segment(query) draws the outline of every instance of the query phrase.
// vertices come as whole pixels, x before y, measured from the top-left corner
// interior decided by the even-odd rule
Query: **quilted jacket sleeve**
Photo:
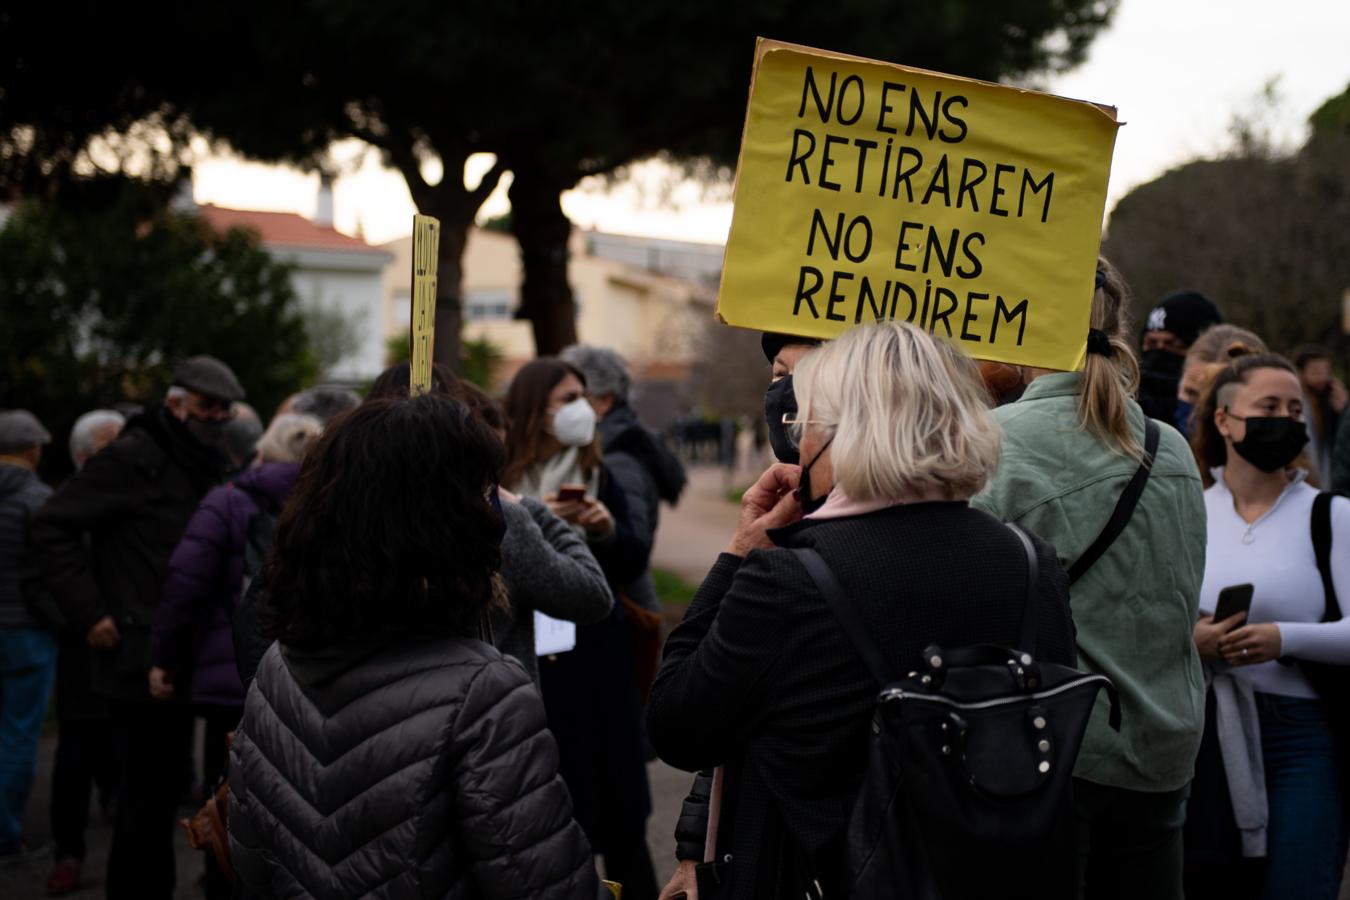
[[[498,659],[487,662],[473,679],[453,725],[448,750],[454,775],[456,810],[478,887],[485,899],[536,898],[544,900],[606,897],[608,892],[599,884],[587,838],[572,816],[571,799],[558,773],[558,752],[547,726],[544,706],[525,670],[513,661]]]

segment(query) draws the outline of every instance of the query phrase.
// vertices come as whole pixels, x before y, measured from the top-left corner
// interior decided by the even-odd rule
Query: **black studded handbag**
[[[846,895],[854,900],[951,900],[971,898],[1068,898],[1073,896],[1071,775],[1099,690],[1106,690],[1111,703],[1111,726],[1119,728],[1119,703],[1109,679],[1035,658],[1039,591],[1037,556],[1029,536],[1010,525],[1024,544],[1028,562],[1026,598],[1016,647],[980,645],[947,648],[929,646],[920,669],[898,678],[870,636],[855,602],[844,592],[822,557],[810,548],[795,551],[881,687],[875,707],[868,764],[847,832]]]

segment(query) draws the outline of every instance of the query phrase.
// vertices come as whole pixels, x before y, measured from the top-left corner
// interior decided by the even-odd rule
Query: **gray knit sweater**
[[[534,648],[534,610],[558,619],[584,624],[600,621],[611,612],[614,601],[603,572],[584,541],[570,525],[553,515],[542,502],[522,496],[519,503],[504,502],[502,506],[507,526],[501,547],[501,574],[507,587],[510,610],[494,615],[493,626],[496,647],[504,653],[519,660],[537,683],[538,671]]]

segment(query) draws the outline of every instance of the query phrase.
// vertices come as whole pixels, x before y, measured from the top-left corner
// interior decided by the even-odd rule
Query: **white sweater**
[[[1228,586],[1250,583],[1255,587],[1248,623],[1275,623],[1280,630],[1282,655],[1329,663],[1350,664],[1350,500],[1339,496],[1332,501],[1332,580],[1345,618],[1335,623],[1321,623],[1325,604],[1324,588],[1317,568],[1311,537],[1311,508],[1318,491],[1303,482],[1304,473],[1297,475],[1270,510],[1250,526],[1238,514],[1220,468],[1215,470],[1216,483],[1205,492],[1208,534],[1205,573],[1199,606],[1203,614],[1212,614],[1220,591]],[[1317,695],[1297,667],[1271,662],[1237,668],[1233,674],[1250,682],[1256,692],[1314,699]]]

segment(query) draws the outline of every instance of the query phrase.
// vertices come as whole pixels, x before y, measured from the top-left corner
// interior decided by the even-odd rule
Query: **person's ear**
[[[1214,412],[1213,419],[1216,429],[1220,436],[1232,439],[1231,431],[1232,427],[1231,420],[1225,408],[1221,407],[1217,407]]]

